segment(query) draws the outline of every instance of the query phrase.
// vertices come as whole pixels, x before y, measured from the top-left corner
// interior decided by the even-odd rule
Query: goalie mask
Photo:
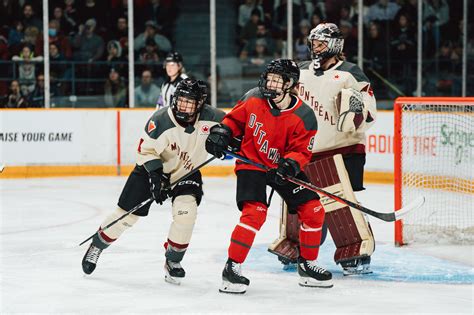
[[[289,93],[297,84],[299,80],[300,72],[298,65],[294,61],[287,59],[275,59],[270,62],[267,66],[265,70],[261,75],[258,86],[260,91],[264,97],[274,99],[278,97],[283,94]],[[280,88],[274,88],[269,80],[268,75],[270,74],[275,74],[281,76],[283,81]],[[290,83],[288,87],[285,88],[285,84],[289,82]]]
[[[178,122],[187,124],[194,122],[198,114],[201,110],[203,106],[204,102],[204,96],[202,86],[199,81],[188,78],[183,80],[178,84],[175,92],[173,96],[172,103],[171,105],[174,116]]]
[[[311,58],[315,61],[315,70],[319,69],[322,64],[331,57],[336,56],[342,53],[344,42],[343,36],[336,24],[330,23],[321,23],[312,29],[307,39],[307,43],[311,54]],[[319,47],[314,47],[315,43],[314,44],[315,39],[321,43],[318,45],[324,45],[325,47],[317,51],[314,51]]]

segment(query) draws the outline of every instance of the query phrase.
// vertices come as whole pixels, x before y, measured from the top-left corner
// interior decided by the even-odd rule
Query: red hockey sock
[[[243,206],[242,213],[239,224],[235,227],[231,237],[231,242],[228,251],[229,258],[239,263],[243,263],[244,262],[253,243],[256,234],[265,221],[267,212],[267,206],[258,202],[245,202]]]
[[[304,259],[311,260],[317,259],[319,252],[319,248],[322,232],[322,227],[324,220],[324,209],[319,200],[314,199],[302,205],[298,209],[298,215],[301,222],[301,225],[299,233],[300,245],[300,254]]]

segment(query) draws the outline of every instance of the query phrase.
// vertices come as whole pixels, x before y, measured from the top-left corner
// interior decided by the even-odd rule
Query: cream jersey
[[[323,72],[321,76],[314,75],[312,60],[299,63],[300,71],[300,79],[297,89],[298,96],[305,102],[312,107],[316,115],[318,126],[318,132],[316,135],[313,148],[313,153],[319,153],[347,147],[359,144],[365,145],[365,131],[372,126],[376,118],[376,101],[369,80],[359,67],[352,63],[344,61],[340,61],[331,68]],[[364,110],[363,109],[364,120],[358,129],[354,132],[341,132],[337,130],[337,123],[338,115],[335,103],[335,98],[342,88],[353,88],[362,92],[363,96]]]
[[[206,161],[208,154],[205,148],[205,142],[209,133],[210,128],[221,121],[225,114],[224,112],[205,104],[193,126],[183,127],[177,122],[170,107],[163,108],[155,112],[148,121],[144,129],[139,143],[137,155],[137,165],[143,165],[149,172],[163,167],[163,172],[171,175],[170,181],[173,182],[186,174],[200,164]]]

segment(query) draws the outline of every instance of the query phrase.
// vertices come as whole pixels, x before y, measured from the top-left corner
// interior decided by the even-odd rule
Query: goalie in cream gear
[[[344,41],[342,34],[336,25],[331,23],[322,23],[313,28],[308,37],[308,45],[312,60],[298,63],[301,70],[299,83],[294,92],[314,110],[318,124],[318,132],[314,141],[312,162],[306,167],[305,171],[310,179],[319,186],[324,186],[324,176],[316,171],[318,167],[317,162],[335,166],[330,168],[334,174],[331,175],[349,183],[343,192],[346,199],[355,199],[353,191],[363,191],[363,176],[365,161],[365,131],[374,124],[376,117],[376,101],[369,80],[358,66],[345,60],[342,52]],[[346,275],[358,273],[370,273],[370,255],[374,252],[375,242],[367,219],[359,212],[339,205],[341,209],[334,209],[332,215],[350,216],[344,219],[358,228],[355,232],[348,226],[333,223],[339,219],[331,220],[331,207],[327,209],[327,216],[325,220],[325,227],[329,227],[332,237],[336,244],[335,262],[342,266]],[[296,229],[298,222],[292,222],[297,219],[283,210],[281,223],[283,227],[280,237],[268,250],[278,255],[283,263],[293,262],[294,254],[288,254],[297,246],[298,238],[292,229]],[[341,161],[336,158],[338,154],[342,155]],[[337,163],[344,166],[337,169]]]
[[[204,82],[188,78],[181,81],[177,86],[171,106],[155,111],[144,127],[138,143],[136,166],[130,174],[119,198],[117,208],[104,219],[82,261],[83,272],[90,275],[96,267],[99,256],[103,250],[116,241],[123,232],[135,224],[139,218],[148,215],[150,203],[146,204],[133,213],[129,214],[106,230],[101,229],[124,215],[133,208],[151,197],[161,206],[166,199],[171,198],[172,221],[165,246],[165,281],[178,285],[186,273],[180,263],[184,256],[190,242],[197,214],[197,209],[203,195],[201,174],[198,170],[184,179],[181,178],[209,158],[205,148],[205,142],[211,127],[219,123],[226,113],[203,103],[207,96],[207,90]],[[172,187],[170,183],[175,183]]]

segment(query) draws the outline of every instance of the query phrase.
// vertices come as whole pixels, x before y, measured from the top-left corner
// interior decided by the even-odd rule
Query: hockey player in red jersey
[[[313,156],[305,171],[313,183],[322,188],[333,189],[347,199],[356,202],[354,192],[363,190],[363,176],[365,160],[365,131],[374,124],[376,117],[376,101],[369,80],[358,66],[344,60],[342,53],[344,41],[342,34],[336,25],[331,23],[321,23],[311,31],[308,37],[308,44],[311,54],[312,60],[299,63],[301,71],[299,83],[296,89],[299,97],[310,105],[315,112],[319,128],[312,151]],[[323,236],[327,225],[336,246],[335,261],[342,266],[345,275],[370,273],[370,257],[375,248],[375,241],[367,219],[360,212],[330,201],[332,206],[325,205],[326,215]],[[270,251],[277,254],[282,261],[295,261],[295,255],[298,238],[296,217],[283,211],[284,234],[270,247]],[[337,181],[328,182],[328,177],[337,178]],[[290,247],[287,242],[293,243]],[[289,250],[293,246],[294,250]]]
[[[221,121],[224,116],[224,112],[205,104],[206,92],[204,83],[187,78],[183,80],[178,84],[171,107],[165,107],[155,112],[148,121],[142,133],[137,152],[137,164],[129,176],[120,196],[116,210],[110,214],[101,224],[102,228],[125,214],[137,205],[153,196],[154,200],[161,205],[170,196],[173,219],[165,246],[165,281],[175,284],[179,284],[186,274],[180,263],[184,256],[191,238],[197,214],[197,209],[203,194],[201,172],[197,171],[185,179],[176,183],[173,187],[169,187],[170,183],[174,183],[208,158],[208,154],[205,149],[205,142],[209,133],[209,128]],[[150,204],[146,204],[137,211],[128,215],[106,230],[100,230],[95,234],[82,262],[83,271],[87,274],[91,274],[95,269],[101,252],[116,241],[123,232],[135,224],[139,218],[148,215]]]
[[[219,291],[229,293],[245,293],[249,280],[241,274],[241,265],[245,260],[255,237],[266,219],[267,214],[266,185],[273,187],[288,204],[291,212],[297,214],[302,223],[299,233],[301,241],[298,262],[299,282],[301,286],[324,287],[332,287],[332,274],[316,264],[321,236],[321,230],[324,218],[324,210],[317,194],[309,190],[301,189],[296,185],[285,180],[284,176],[293,176],[303,180],[308,179],[301,171],[310,160],[312,147],[317,129],[317,124],[313,111],[297,97],[289,93],[297,83],[299,78],[299,68],[295,62],[287,59],[277,59],[269,63],[261,76],[258,87],[248,91],[232,110],[224,118],[222,123],[212,127],[206,142],[206,151],[222,159],[232,137],[242,137],[240,153],[244,157],[272,168],[268,173],[258,168],[240,161],[236,162],[235,170],[237,177],[237,204],[242,213],[239,222],[234,229],[228,251],[228,258],[222,274],[223,283]]]

